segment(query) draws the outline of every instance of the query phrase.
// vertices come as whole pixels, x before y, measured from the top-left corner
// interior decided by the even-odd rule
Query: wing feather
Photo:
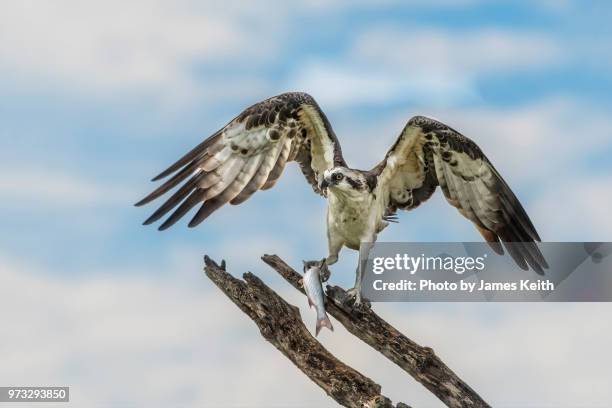
[[[185,180],[190,176],[193,176],[194,172],[198,171],[197,162],[192,162],[159,187],[136,204],[136,206],[141,206],[150,202],[164,194],[172,189]]]
[[[393,213],[398,209],[413,209],[428,199],[439,185],[449,203],[474,224],[485,240],[496,253],[503,253],[503,247],[522,269],[530,268],[541,274],[548,265],[536,243],[540,241],[540,237],[520,202],[504,180],[477,145],[471,140],[438,121],[417,115],[410,120],[382,162],[371,171],[378,176],[378,183],[385,192],[389,212]]]
[[[148,225],[156,221],[173,209],[193,192],[198,187],[198,183],[205,174],[202,170],[198,170],[198,172],[188,181],[182,186],[143,223],[144,225]]]
[[[292,144],[291,144],[290,140],[285,141],[279,154],[275,164],[266,181],[261,189],[266,190],[272,188],[276,183],[282,174],[288,159]]]
[[[259,155],[256,159],[255,163],[256,165],[255,169],[251,172],[244,187],[242,189],[230,202],[230,204],[235,205],[239,204],[245,201],[253,194],[258,190],[255,187],[255,183],[253,180],[258,173],[261,169],[261,165],[264,159],[264,155]]]
[[[274,164],[277,158],[275,153],[278,151],[278,146],[273,153],[262,158],[262,161],[259,167],[249,182],[235,199],[230,202],[235,205],[239,204],[247,200],[253,194],[261,188],[267,179]]]
[[[320,193],[318,185],[324,171],[339,165],[345,165],[340,146],[327,118],[313,98],[307,94],[294,92],[279,95],[256,104],[248,108],[222,128],[186,154],[153,179],[157,181],[175,173],[172,177],[135,205],[144,205],[162,196],[174,188],[179,187],[144,223],[149,224],[155,222],[175,208],[177,208],[159,228],[167,229],[198,204],[203,204],[189,223],[190,228],[197,225],[226,203],[237,204],[244,202],[258,190],[271,188],[281,176],[288,162],[297,161],[305,176],[315,192]]]
[[[174,172],[188,163],[201,156],[210,146],[218,141],[221,135],[218,132],[213,135],[198,145],[174,163],[165,170],[153,178],[152,181],[157,181],[162,179]]]
[[[201,202],[207,190],[206,189],[196,188],[166,220],[160,225],[159,230],[162,231],[167,229],[173,225],[189,211]]]

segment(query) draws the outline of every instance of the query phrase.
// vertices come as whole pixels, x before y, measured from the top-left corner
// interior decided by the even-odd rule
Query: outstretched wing
[[[539,274],[548,266],[535,242],[541,240],[524,209],[508,185],[476,144],[471,140],[444,124],[429,118],[418,116],[410,119],[403,131],[382,162],[372,170],[386,196],[389,214],[394,214],[397,209],[411,210],[430,198],[437,186],[440,186],[448,202],[473,223],[490,246],[498,253],[504,254],[500,241],[521,268],[528,269],[528,265]]]
[[[242,203],[258,190],[271,188],[280,177],[287,162],[298,161],[303,173],[315,192],[322,194],[318,187],[323,172],[338,165],[345,165],[340,146],[328,120],[312,97],[304,93],[287,93],[271,98],[250,107],[153,179],[157,181],[175,173],[172,177],[136,205],[140,206],[150,202],[182,183],[181,187],[156,211],[144,222],[145,226],[156,221],[178,206],[158,229],[163,230],[171,226],[195,206],[201,204],[200,208],[188,225],[193,228],[226,203],[237,204]]]

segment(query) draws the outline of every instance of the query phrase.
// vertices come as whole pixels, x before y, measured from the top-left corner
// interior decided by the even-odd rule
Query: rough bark
[[[273,345],[334,400],[345,407],[394,407],[389,399],[381,394],[381,386],[339,360],[328,351],[312,336],[303,323],[298,308],[288,303],[252,273],[245,273],[242,280],[235,278],[225,270],[225,263],[217,264],[209,258],[205,256],[205,273],[259,328],[262,336]],[[395,408],[409,408],[406,404],[399,403]]]
[[[421,346],[409,339],[375,313],[370,307],[351,308],[346,305],[346,291],[336,286],[327,286],[327,312],[337,320],[351,333],[378,351],[409,374],[435,395],[447,406],[453,408],[491,408],[478,394],[441,361],[431,348]],[[264,255],[262,259],[298,290],[304,293],[298,282],[302,278],[299,274],[276,255]]]

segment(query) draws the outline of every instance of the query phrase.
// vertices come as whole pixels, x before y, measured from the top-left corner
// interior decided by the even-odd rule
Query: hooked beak
[[[319,186],[320,190],[323,191],[329,187],[329,185],[328,181],[324,178]]]

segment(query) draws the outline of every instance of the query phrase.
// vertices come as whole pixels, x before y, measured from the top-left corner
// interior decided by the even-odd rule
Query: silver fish
[[[310,307],[314,306],[317,312],[316,333],[317,337],[322,327],[326,327],[333,331],[333,327],[329,318],[325,310],[325,301],[321,278],[329,275],[325,259],[321,261],[304,261],[304,269],[303,284],[308,300]]]

